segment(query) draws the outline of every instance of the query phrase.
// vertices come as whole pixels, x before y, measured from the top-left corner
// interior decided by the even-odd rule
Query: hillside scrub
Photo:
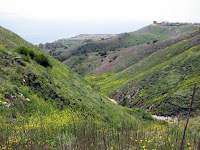
[[[82,75],[97,75],[108,72],[119,72],[128,67],[138,62],[144,58],[161,49],[168,47],[192,36],[191,31],[198,28],[197,26],[189,25],[165,27],[166,26],[154,26],[150,25],[136,32],[133,32],[120,34],[110,39],[101,40],[81,41],[68,41],[48,43],[44,45],[43,49],[52,56],[57,59],[62,61],[74,71]],[[117,59],[112,60],[117,56]],[[81,58],[85,55],[84,59]],[[156,43],[153,41],[157,41]],[[67,60],[63,60],[63,58]]]
[[[34,60],[39,64],[45,67],[51,67],[51,68],[53,67],[51,63],[48,59],[44,54],[36,54],[32,49],[24,47],[20,47],[16,49],[17,52],[21,54],[22,54],[22,59],[28,62],[30,62],[30,59],[33,59]]]
[[[199,41],[200,37],[198,31],[198,34],[194,34],[194,37],[189,38],[188,40],[184,40],[164,49],[162,49],[154,53],[122,71],[106,78],[91,77],[87,77],[88,80],[91,81],[95,88],[119,102],[124,105],[131,107],[139,107],[150,110],[157,114],[164,115],[174,115],[177,113],[181,113],[185,114],[188,108],[188,103],[187,101],[190,91],[191,84],[199,80]],[[197,98],[193,108],[198,112],[199,105],[198,98]],[[99,79],[94,81],[93,78]]]
[[[174,113],[184,113],[188,108],[190,102],[186,100],[189,99],[191,86],[195,81],[198,82],[199,80],[199,54],[200,46],[194,47],[183,53],[179,55],[148,70],[136,76],[132,79],[126,84],[121,87],[117,92],[113,93],[113,98],[118,100],[118,97],[124,98],[128,98],[128,95],[133,95],[135,98],[128,106],[135,105],[142,107],[151,109],[156,111],[156,113],[164,115],[174,115]],[[193,108],[197,111],[199,111],[199,106],[198,97],[196,97],[195,104]],[[197,88],[199,88],[199,84]]]

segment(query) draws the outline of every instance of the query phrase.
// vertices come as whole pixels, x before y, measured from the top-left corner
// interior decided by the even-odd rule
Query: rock
[[[14,60],[15,61],[19,59],[21,59],[21,57],[15,57]]]
[[[25,99],[28,101],[30,101],[30,99],[28,98]]]
[[[18,92],[18,96],[19,94],[22,98],[23,96],[23,94]]]
[[[110,101],[116,104],[118,103],[113,99],[111,99],[109,98]]]
[[[2,103],[7,107],[10,107],[11,105],[11,103],[5,102]]]

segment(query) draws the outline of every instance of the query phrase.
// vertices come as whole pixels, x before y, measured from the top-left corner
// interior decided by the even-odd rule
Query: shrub
[[[18,62],[20,65],[25,66],[26,66],[26,62],[25,64],[22,60],[18,59],[15,61]]]
[[[36,55],[37,54],[33,51],[35,50],[29,49],[27,50],[29,50],[29,54],[32,60]]]
[[[25,47],[20,47],[16,49],[17,52],[24,55],[28,55],[28,49]]]
[[[35,56],[34,59],[37,63],[45,67],[52,67],[52,65],[50,61],[48,59],[44,54],[39,54]]]
[[[153,43],[159,42],[158,41],[158,40],[154,40]]]
[[[25,56],[27,55],[22,55],[22,60],[27,61],[25,62],[30,62],[31,58],[29,55]]]
[[[19,47],[19,49],[18,47],[16,51],[21,54],[27,56],[29,55],[32,60],[36,55],[36,53],[34,52],[35,51],[29,48],[23,47]]]
[[[23,46],[24,47],[20,47],[16,49],[17,52],[21,54],[22,54],[22,60],[29,62],[30,62],[31,59],[35,60],[37,63],[45,67],[52,67],[52,65],[48,59],[44,54],[36,54],[34,51],[34,50],[27,48]]]

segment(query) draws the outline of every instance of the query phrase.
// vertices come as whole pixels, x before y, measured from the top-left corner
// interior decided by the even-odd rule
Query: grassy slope
[[[103,143],[101,142],[102,136],[96,134],[101,134],[100,128],[106,128],[110,129],[123,128],[125,124],[129,124],[135,119],[128,114],[126,110],[110,101],[106,97],[95,92],[92,89],[85,79],[73,72],[63,64],[50,56],[31,44],[25,41],[15,34],[1,27],[0,34],[0,121],[0,149],[31,149],[35,148],[48,149],[56,148],[61,149],[61,146],[74,147],[73,149],[80,145],[91,147],[93,140],[97,139],[98,147],[102,147]],[[31,59],[30,62],[25,61],[21,55],[14,50],[19,46],[26,46],[34,49],[35,53],[42,53],[49,59],[53,66],[52,68],[48,67],[46,68]],[[6,102],[11,106],[7,107],[2,103]],[[74,139],[79,140],[78,144]],[[73,142],[74,144],[69,144]]]
[[[152,122],[132,121],[132,117],[125,112],[128,112],[132,115],[136,115],[142,118],[149,118],[145,112],[138,109],[131,109],[120,107],[109,102],[105,97],[98,94],[93,91],[85,80],[81,77],[56,60],[46,54],[43,54],[53,63],[53,68],[45,68],[32,60],[28,62],[21,60],[14,61],[14,58],[20,55],[12,50],[21,45],[25,45],[34,49],[38,53],[45,53],[41,51],[9,31],[1,28],[0,38],[5,40],[0,40],[1,45],[5,45],[7,47],[0,46],[0,100],[13,104],[9,109],[0,103],[0,149],[105,149],[105,145],[109,149],[161,149],[164,147],[167,149],[176,149],[179,145],[176,141],[180,141],[182,132],[182,125],[171,124],[170,126],[155,124]],[[197,124],[190,124],[191,129],[190,134],[186,134],[185,142],[191,144],[185,146],[185,149],[190,148],[197,149],[196,137],[198,140],[197,130],[199,117],[193,121]],[[108,76],[114,75],[110,73]],[[20,93],[24,93],[22,97]],[[4,34],[1,33],[3,29]],[[66,108],[62,106],[67,105]],[[29,102],[27,98],[31,100]]]
[[[89,60],[84,63],[83,61],[84,59],[81,60],[81,62],[77,61],[78,62],[80,67],[75,68],[73,69],[77,69],[86,65],[90,65],[101,64],[98,66],[92,68],[95,68],[95,73],[92,74],[100,74],[108,72],[117,72],[121,71],[138,62],[144,58],[161,49],[163,49],[170,46],[175,44],[185,39],[188,39],[192,37],[197,34],[199,33],[197,32],[193,32],[195,33],[188,32],[190,33],[185,33],[182,35],[176,38],[171,39],[149,44],[144,44],[127,48],[121,51],[113,53],[108,56],[104,58],[100,58],[96,57],[96,59],[91,60],[93,58],[90,58],[91,61],[88,63]],[[87,75],[90,71],[88,69]]]
[[[73,53],[76,54],[65,61],[64,60],[64,64],[68,65],[76,72],[83,75],[89,75],[91,74],[96,75],[101,74],[107,72],[119,72],[142,59],[143,58],[148,56],[154,52],[158,49],[152,47],[153,44],[143,44],[146,43],[151,43],[155,40],[160,41],[177,37],[182,34],[198,27],[194,26],[182,26],[174,27],[156,26],[150,25],[138,31],[132,33],[128,33],[122,34],[108,41],[102,41],[90,42],[87,44],[83,45],[78,48],[78,53]],[[108,54],[105,56],[101,56],[97,53],[96,56],[90,57],[94,51],[96,52],[101,52],[106,51]],[[78,54],[85,54],[88,53],[88,57],[84,55],[84,59],[79,57],[83,57]],[[161,42],[159,42],[161,44],[157,44],[157,47],[163,48],[162,44],[165,45]],[[170,40],[167,45],[166,43],[165,46],[170,46]],[[72,52],[76,52],[75,48]]]
[[[158,114],[170,115],[172,114],[186,111],[189,105],[188,99],[190,99],[192,85],[193,85],[195,81],[199,81],[199,48],[199,42],[200,38],[199,29],[192,32],[193,37],[187,40],[184,40],[164,49],[158,51],[149,56],[135,64],[120,72],[102,80],[95,77],[88,78],[92,82],[100,86],[100,90],[104,93],[110,96],[120,102],[124,105],[131,107],[136,106],[150,109]],[[199,106],[198,99],[199,98],[197,95],[195,104],[194,109],[197,110]]]
[[[29,106],[24,110],[37,109],[38,104],[42,106],[49,105],[56,109],[63,109],[63,107],[71,108],[78,111],[82,111],[86,114],[92,114],[97,116],[102,119],[109,118],[110,112],[114,112],[118,109],[118,116],[122,115],[123,111],[119,111],[120,109],[115,105],[104,97],[98,94],[93,91],[88,83],[80,76],[73,72],[63,64],[49,56],[42,51],[35,47],[31,44],[25,41],[15,34],[1,27],[0,34],[0,42],[1,46],[0,81],[1,87],[0,89],[1,93],[0,98],[2,102],[6,101],[12,104],[20,105],[20,107],[24,107]],[[43,53],[47,57],[53,65],[53,68],[45,68],[34,61],[32,59],[30,63],[20,60],[20,64],[16,61],[13,61],[15,57],[21,57],[19,54],[13,51],[17,47],[22,45],[33,48],[37,53]],[[12,97],[13,95],[19,98],[16,102]],[[20,98],[18,92],[23,93],[24,97]],[[31,101],[25,101],[25,98],[29,98]]]

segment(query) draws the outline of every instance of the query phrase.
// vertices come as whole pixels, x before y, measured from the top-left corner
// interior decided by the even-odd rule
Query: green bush
[[[34,59],[37,63],[45,67],[52,67],[52,65],[50,61],[48,59],[44,54],[39,54],[35,56]]]
[[[29,48],[23,47],[19,47],[19,49],[18,47],[16,51],[21,54],[27,56],[29,55],[32,60],[36,55],[36,53],[34,52],[35,51]]]
[[[22,60],[27,61],[25,62],[30,62],[31,61],[31,57],[29,55],[25,56],[27,55],[22,55]]]
[[[48,59],[44,54],[36,54],[32,49],[24,47],[20,47],[16,49],[17,52],[21,54],[22,54],[22,60],[29,62],[30,62],[31,59],[35,60],[37,63],[45,67],[52,67],[52,65],[50,61]]]

